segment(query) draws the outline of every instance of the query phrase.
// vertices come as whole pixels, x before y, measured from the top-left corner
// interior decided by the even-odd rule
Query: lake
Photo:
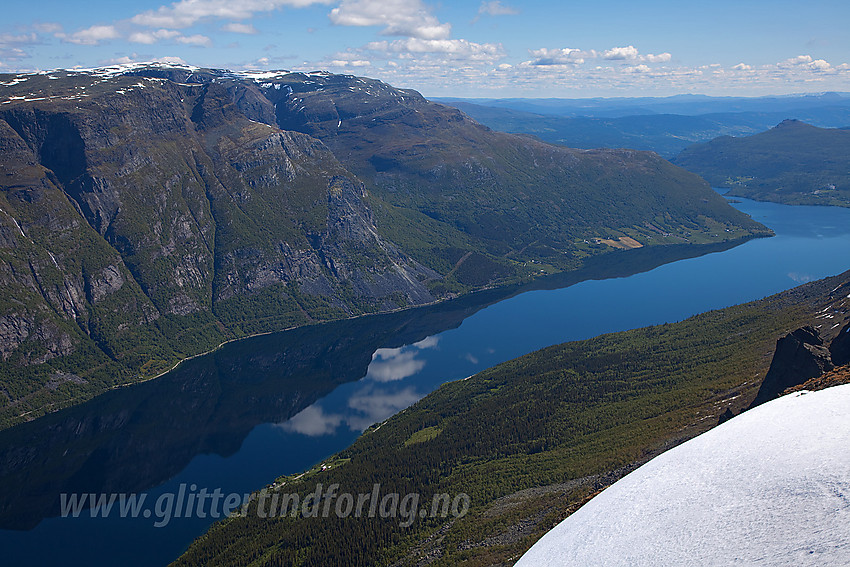
[[[850,208],[794,207],[743,200],[735,206],[776,231],[776,237],[749,241],[733,248],[711,247],[690,251],[701,256],[683,259],[646,249],[611,256],[593,270],[540,281],[529,287],[488,291],[436,306],[294,330],[231,343],[213,354],[191,360],[157,380],[110,392],[86,403],[0,433],[0,539],[6,564],[121,565],[164,565],[175,558],[214,521],[209,517],[171,518],[161,528],[162,516],[91,518],[85,510],[78,518],[59,518],[60,493],[146,493],[149,503],[182,490],[243,494],[259,489],[281,475],[301,472],[352,443],[363,429],[400,411],[446,382],[461,379],[496,364],[549,345],[654,324],[678,321],[700,312],[757,299],[850,268]]]

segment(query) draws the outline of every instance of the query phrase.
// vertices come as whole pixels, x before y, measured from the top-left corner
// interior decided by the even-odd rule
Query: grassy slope
[[[702,176],[714,186],[731,188],[730,194],[756,199],[791,204],[850,206],[850,131],[841,129],[822,129],[797,121],[785,121],[770,130],[753,136],[741,138],[721,137],[710,142],[689,147],[675,158],[675,163]]]
[[[699,315],[680,323],[651,327],[550,347],[500,365],[463,381],[448,383],[407,410],[366,432],[353,446],[327,461],[329,469],[316,468],[299,477],[284,479],[283,493],[314,491],[316,483],[340,483],[340,492],[369,492],[374,482],[382,484],[382,493],[419,493],[425,503],[436,493],[469,493],[472,505],[468,515],[456,521],[419,519],[409,528],[399,527],[399,519],[260,519],[253,513],[217,524],[174,565],[413,565],[426,556],[430,565],[508,565],[544,533],[602,487],[660,451],[712,427],[725,407],[741,408],[751,398],[769,364],[777,336],[812,320],[816,311],[844,299],[850,289],[850,272],[755,302]]]

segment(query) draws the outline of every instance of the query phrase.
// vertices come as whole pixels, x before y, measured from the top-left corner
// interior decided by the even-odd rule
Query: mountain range
[[[797,119],[821,127],[842,127],[850,125],[850,97],[833,95],[774,98],[734,99],[699,97],[688,103],[688,97],[673,97],[657,99],[604,99],[584,101],[541,101],[529,99],[489,101],[446,99],[445,103],[457,107],[476,120],[496,130],[532,135],[547,142],[578,148],[629,148],[654,151],[668,159],[673,158],[690,145],[707,142],[719,136],[750,136],[764,131],[789,118]]]
[[[702,180],[652,153],[629,150],[574,150],[493,131],[455,109],[371,79],[325,73],[241,73],[185,66],[139,65],[0,76],[0,350],[0,402],[5,423],[28,419],[111,388],[161,374],[180,360],[250,334],[426,304],[479,289],[579,268],[592,258],[624,248],[730,242],[771,233],[731,207]]]

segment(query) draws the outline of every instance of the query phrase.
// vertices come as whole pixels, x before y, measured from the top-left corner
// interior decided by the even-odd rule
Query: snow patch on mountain
[[[763,404],[665,453],[615,483],[549,532],[521,558],[516,567],[535,567],[577,565],[695,565],[850,566],[850,384],[815,392],[801,392]]]

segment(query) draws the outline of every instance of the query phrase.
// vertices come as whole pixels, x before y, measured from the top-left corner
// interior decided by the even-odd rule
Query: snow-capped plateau
[[[517,563],[516,567],[637,565],[644,566],[693,565],[850,566],[850,384],[815,392],[802,392],[765,403],[659,456],[612,485],[541,538]]]

